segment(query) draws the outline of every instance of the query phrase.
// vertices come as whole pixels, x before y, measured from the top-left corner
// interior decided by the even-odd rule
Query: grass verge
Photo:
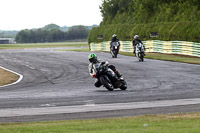
[[[172,54],[174,55],[170,54],[154,53],[146,53],[145,59],[146,58],[151,59],[162,60],[171,61],[178,62],[187,63],[196,64],[200,64],[200,57],[197,57],[184,55]],[[75,51],[84,52],[84,51],[88,52],[90,50],[88,49],[70,49],[68,50],[63,50],[66,51]],[[119,54],[129,56],[136,56],[131,52],[119,52]],[[105,51],[108,53],[110,52]]]
[[[178,62],[187,63],[196,64],[200,64],[200,58],[198,57],[189,56],[183,55],[173,54],[175,55],[170,54],[154,53],[146,53],[146,54],[145,58],[152,59],[162,60],[171,61]],[[133,53],[127,52],[120,52],[120,54],[128,56],[134,56]]]
[[[88,47],[88,42],[62,42],[58,43],[35,43],[19,44],[2,44],[0,45],[0,49],[16,49],[31,48],[46,48],[61,47]]]
[[[18,75],[12,73],[0,68],[0,86],[1,86],[12,83],[16,81],[17,81],[18,77],[19,79]]]
[[[83,48],[85,49],[81,48],[79,49],[71,49],[59,50],[54,50],[57,51],[69,51],[82,52],[89,52],[89,48]]]
[[[188,113],[184,114],[179,114],[157,115],[150,115],[138,116],[123,118],[96,119],[80,120],[55,121],[45,122],[40,122],[20,123],[12,123],[0,124],[0,129],[1,133],[36,133],[34,132],[41,133],[109,133],[164,133],[199,133],[200,129],[200,113]]]

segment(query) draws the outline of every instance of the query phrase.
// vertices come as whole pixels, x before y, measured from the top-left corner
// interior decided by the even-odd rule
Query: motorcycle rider
[[[111,42],[119,41],[116,34],[113,34],[112,37]]]
[[[97,74],[98,76],[98,73],[96,69],[99,64],[104,64],[102,65],[107,66],[112,70],[114,71],[117,76],[117,79],[115,80],[119,80],[120,79],[122,75],[117,71],[114,65],[109,65],[109,62],[107,61],[103,61],[99,59],[97,59],[97,56],[93,53],[91,54],[89,54],[88,58],[90,63],[88,67],[90,75],[95,78],[96,78],[95,84],[94,83],[95,87],[100,87],[102,84],[101,83],[96,77]]]
[[[116,34],[113,34],[110,44],[110,51],[112,49],[113,43],[114,42],[118,42],[119,43],[118,52],[119,50],[120,44],[119,39],[118,39]],[[118,54],[118,53],[117,52],[117,54]]]
[[[140,43],[144,45],[137,34],[136,36],[135,34],[134,39],[132,42],[133,47],[134,49],[133,53],[136,54],[135,52],[136,50],[136,46],[139,42]],[[145,50],[145,47],[144,48]],[[144,54],[145,56],[145,53]]]

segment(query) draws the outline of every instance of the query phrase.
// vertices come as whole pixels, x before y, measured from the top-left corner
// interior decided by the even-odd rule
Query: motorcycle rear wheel
[[[120,82],[122,83],[122,84],[120,88],[122,90],[126,90],[127,88],[127,84],[125,80]]]

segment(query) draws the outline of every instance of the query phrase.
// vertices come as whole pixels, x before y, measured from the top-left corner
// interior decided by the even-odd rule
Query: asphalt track
[[[131,57],[120,55],[114,60],[109,53],[95,52],[99,58],[103,59],[108,61],[116,67],[124,77],[128,84],[128,88],[126,91],[116,90],[110,92],[103,88],[94,88],[94,79],[88,75],[88,54],[91,52],[75,52],[71,51],[63,52],[52,49],[25,49],[21,50],[0,50],[0,66],[4,67],[23,75],[23,79],[18,83],[14,85],[4,87],[0,87],[0,122],[13,122],[36,121],[56,120],[77,119],[93,118],[112,117],[121,117],[146,114],[159,114],[166,113],[189,112],[200,112],[200,65],[165,61],[146,59],[142,62],[139,62],[135,57]]]

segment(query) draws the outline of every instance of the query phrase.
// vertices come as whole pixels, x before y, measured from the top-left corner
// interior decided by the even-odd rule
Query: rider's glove
[[[109,64],[109,62],[108,61],[105,61],[101,62],[101,65],[106,66],[110,65]]]
[[[106,64],[105,63],[105,61],[101,62],[102,65]]]
[[[102,65],[101,64],[100,69],[103,69],[105,67]]]

